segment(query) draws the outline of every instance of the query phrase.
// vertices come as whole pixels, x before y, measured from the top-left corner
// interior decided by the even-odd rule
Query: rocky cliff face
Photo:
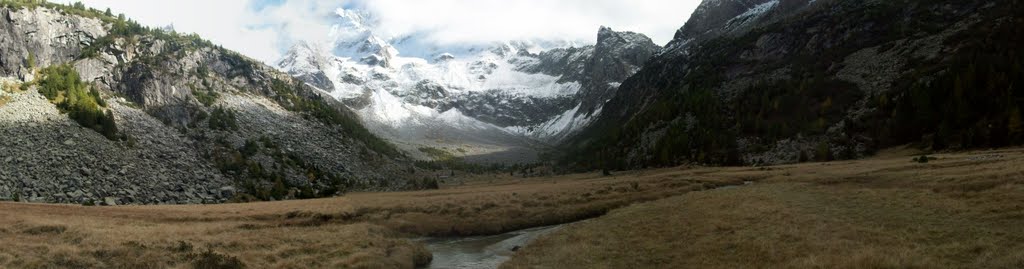
[[[1021,60],[1014,45],[1021,20],[1021,5],[1011,1],[968,1],[722,0],[705,0],[677,34],[675,39],[621,86],[596,123],[566,143],[564,163],[581,168],[630,168],[694,162],[721,164],[766,164],[861,157],[881,147],[909,143],[935,148],[1004,145],[1019,142],[1019,128],[1006,126],[1020,118],[1017,102],[993,102],[991,97],[1012,98],[1021,94],[1014,85],[1021,72],[1015,67]]]
[[[23,79],[32,80],[28,65],[43,66],[59,63],[65,63],[78,57],[84,47],[107,34],[107,30],[99,19],[65,15],[53,10],[43,9],[1,9],[0,14],[0,44],[2,51],[0,58],[0,69],[4,74],[15,75]],[[29,58],[35,61],[29,64]]]
[[[81,10],[59,10],[71,7],[0,7],[0,30],[0,75],[7,76],[5,90],[0,93],[0,141],[4,148],[0,155],[0,199],[18,198],[37,202],[100,203],[195,203],[221,202],[234,198],[279,199],[330,196],[340,191],[363,189],[390,190],[423,187],[422,182],[407,179],[421,179],[394,148],[367,132],[353,113],[324,92],[294,81],[291,77],[238,54],[213,46],[197,37],[144,29],[124,30],[125,21]],[[32,83],[41,68],[62,64],[71,64],[85,82],[98,91],[116,120],[122,138],[113,141],[76,124],[38,93]]]
[[[658,52],[661,48],[644,35],[631,32],[615,32],[611,28],[601,27],[598,33],[598,38],[591,57],[584,67],[584,85],[579,98],[582,102],[580,113],[591,113],[602,108],[605,102],[615,94],[621,82],[636,73],[640,68],[654,53]]]

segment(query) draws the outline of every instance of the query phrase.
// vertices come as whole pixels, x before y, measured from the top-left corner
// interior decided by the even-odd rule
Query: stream
[[[538,237],[558,230],[572,222],[563,224],[538,227],[514,231],[496,235],[463,237],[431,237],[419,239],[433,255],[433,261],[424,268],[434,269],[495,269],[510,258],[520,248],[526,246]],[[736,188],[755,183],[751,181],[745,181],[743,185],[732,185],[715,188],[717,190]]]
[[[558,225],[538,227],[515,231],[496,235],[467,237],[449,237],[427,238],[422,241],[433,254],[433,261],[425,268],[450,269],[495,269],[502,263],[509,259],[516,249],[523,247],[538,237],[561,228],[564,224]]]

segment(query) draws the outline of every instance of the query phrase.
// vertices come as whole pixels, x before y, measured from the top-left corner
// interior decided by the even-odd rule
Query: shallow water
[[[426,268],[463,269],[491,269],[496,268],[502,263],[510,258],[516,248],[521,248],[539,236],[552,232],[562,227],[562,225],[554,225],[520,230],[497,235],[468,237],[458,237],[426,238],[423,242],[433,254],[433,262]]]

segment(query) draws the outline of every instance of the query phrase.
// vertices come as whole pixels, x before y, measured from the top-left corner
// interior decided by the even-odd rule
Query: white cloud
[[[242,52],[250,56],[262,60],[266,60],[280,54],[275,47],[264,45],[277,39],[278,33],[272,29],[264,28],[245,27],[259,21],[252,18],[252,12],[245,7],[249,5],[249,0],[221,1],[186,0],[170,1],[130,1],[108,0],[84,0],[85,5],[102,10],[109,7],[115,14],[122,13],[146,26],[161,27],[172,24],[180,32],[194,32],[201,36],[225,47]]]
[[[400,0],[351,0],[350,4],[367,9],[378,17],[381,30],[393,35],[400,35],[415,32],[427,32],[429,38],[441,43],[460,42],[484,42],[534,38],[579,40],[592,42],[595,38],[598,27],[604,25],[620,31],[625,30],[643,33],[651,37],[656,43],[663,44],[671,40],[676,30],[682,26],[699,3],[699,0],[636,0],[632,1],[614,0],[562,0],[558,1],[542,0],[438,0],[422,1]]]
[[[341,7],[354,7],[367,9],[379,19],[378,29],[394,36],[412,33],[423,33],[430,40],[438,43],[485,42],[524,39],[555,39],[593,42],[599,25],[647,34],[658,44],[665,44],[685,22],[701,0],[563,0],[559,1],[541,0],[349,0],[334,1],[322,0],[216,0],[136,1],[112,0],[82,0],[88,6],[100,9],[110,8],[116,13],[123,13],[145,25],[159,27],[172,24],[180,32],[194,32],[211,41],[268,63],[273,63],[296,40],[322,41],[327,38],[334,10]]]

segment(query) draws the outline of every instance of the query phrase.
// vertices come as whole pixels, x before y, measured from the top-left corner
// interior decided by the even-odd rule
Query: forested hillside
[[[841,0],[819,1],[794,0],[786,1],[759,1],[766,9],[751,16],[750,10],[724,10],[728,5],[713,6],[717,1],[705,1],[693,18],[709,17],[701,13],[737,16],[698,34],[683,27],[666,50],[647,63],[639,73],[624,82],[619,93],[609,102],[600,120],[564,146],[560,163],[575,169],[622,169],[673,165],[687,162],[730,165],[786,163],[813,160],[851,159],[868,155],[880,148],[909,143],[932,150],[992,147],[1020,144],[1022,137],[1021,115],[1024,53],[1019,45],[1024,34],[1024,7],[1017,1],[861,1]]]

